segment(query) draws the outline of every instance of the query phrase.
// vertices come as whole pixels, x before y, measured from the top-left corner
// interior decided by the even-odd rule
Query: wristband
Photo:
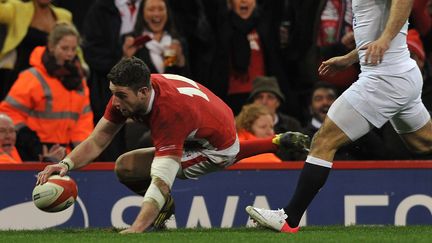
[[[59,162],[59,164],[63,164],[67,166],[68,171],[72,170],[74,167],[74,163],[70,158],[67,158],[63,159],[63,160]]]

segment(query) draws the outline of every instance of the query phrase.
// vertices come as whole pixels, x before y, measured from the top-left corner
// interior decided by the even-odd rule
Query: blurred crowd
[[[289,131],[302,132],[312,137],[321,125],[331,104],[358,76],[360,69],[356,65],[333,76],[320,76],[317,71],[321,62],[331,57],[346,54],[355,48],[352,24],[351,0],[92,0],[88,1],[22,0],[0,0],[0,163],[21,163],[25,161],[57,161],[88,136],[103,113],[111,95],[106,75],[121,58],[134,56],[142,59],[153,73],[172,73],[188,77],[206,86],[225,101],[234,111],[240,141],[271,137],[278,133]],[[422,71],[424,79],[422,100],[428,109],[432,109],[432,0],[415,0],[409,21],[411,26],[406,40],[412,56]],[[337,152],[335,160],[418,159],[432,159],[430,155],[414,155],[407,150],[388,123]],[[152,144],[148,130],[144,125],[129,122],[97,161],[113,161],[124,152]],[[303,160],[306,154],[281,152],[274,154],[265,154],[245,161],[272,162]]]

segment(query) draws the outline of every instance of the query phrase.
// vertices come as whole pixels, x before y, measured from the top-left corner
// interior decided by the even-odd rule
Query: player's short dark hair
[[[107,76],[108,80],[112,82],[115,85],[121,86],[128,87],[137,92],[141,87],[150,87],[150,71],[146,64],[140,59],[135,57],[130,58],[122,58],[110,71]]]

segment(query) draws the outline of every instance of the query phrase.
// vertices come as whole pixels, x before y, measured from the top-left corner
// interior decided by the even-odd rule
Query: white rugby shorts
[[[229,147],[225,149],[221,150],[204,149],[190,150],[184,150],[181,160],[181,167],[177,173],[177,177],[181,179],[195,179],[198,177],[212,172],[221,170],[233,164],[240,149],[239,139],[237,137],[234,143]]]
[[[376,127],[381,128],[389,119],[397,133],[402,134],[416,131],[424,126],[430,119],[430,114],[422,103],[421,96],[423,81],[419,68],[415,67],[407,72],[396,75],[386,75],[370,73],[370,72],[361,73],[357,82],[353,83],[333,104],[328,113],[329,116],[348,136],[353,141],[367,133],[372,128],[371,124]]]

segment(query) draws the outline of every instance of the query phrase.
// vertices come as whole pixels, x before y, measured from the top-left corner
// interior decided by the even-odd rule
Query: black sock
[[[300,221],[303,214],[315,196],[319,191],[326,181],[330,171],[330,168],[316,165],[306,162],[301,172],[295,192],[290,202],[284,209],[284,210],[288,216],[287,220],[289,227],[297,227]]]

